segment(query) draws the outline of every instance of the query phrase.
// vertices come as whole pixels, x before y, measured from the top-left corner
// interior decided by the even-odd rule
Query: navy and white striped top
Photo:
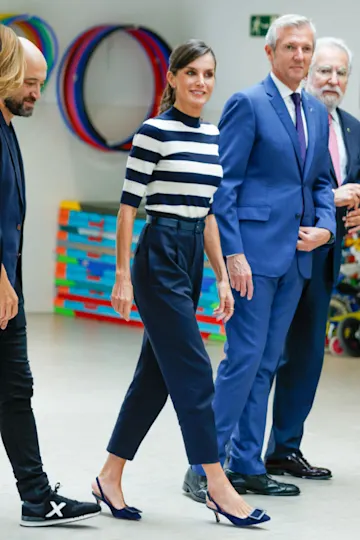
[[[156,117],[145,121],[133,139],[133,145],[127,162],[126,175],[121,198],[121,203],[138,208],[143,196],[146,196],[145,210],[152,215],[168,215],[188,219],[204,218],[211,210],[213,196],[222,179],[222,168],[219,162],[218,142],[219,132],[216,126],[202,122],[197,118],[189,116],[174,107]]]

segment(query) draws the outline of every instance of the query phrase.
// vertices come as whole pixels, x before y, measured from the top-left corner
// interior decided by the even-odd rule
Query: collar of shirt
[[[286,98],[291,96],[294,92],[281,81],[276,76],[272,71],[270,75],[280,94],[283,99],[287,99]],[[301,94],[302,89],[302,85],[300,84],[298,88],[296,89],[295,93],[299,93]]]

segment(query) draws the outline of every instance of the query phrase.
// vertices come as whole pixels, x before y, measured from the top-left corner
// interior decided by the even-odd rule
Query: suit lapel
[[[314,110],[309,102],[308,97],[304,91],[302,91],[302,104],[306,120],[308,137],[307,151],[306,155],[304,173],[305,178],[308,172],[313,160],[315,147],[316,135],[316,130]]]
[[[25,178],[24,173],[23,162],[20,148],[16,134],[14,129],[12,125],[13,135],[17,152],[17,159],[14,161],[19,165],[16,168],[18,172],[17,176],[20,195],[23,206],[25,212],[26,203],[25,184]]]
[[[331,178],[333,185],[334,188],[338,188],[339,186],[338,184],[336,175],[332,160],[330,153],[329,152],[330,160],[330,172]]]
[[[13,130],[12,126],[7,126],[4,117],[0,112],[0,126],[2,130],[9,152],[13,165],[19,193],[22,205],[24,206],[24,199],[23,178],[23,174],[21,168],[22,167],[20,153],[19,154],[19,160],[15,154],[14,156],[14,151],[13,147],[10,143],[8,134],[9,130]],[[14,138],[18,149],[18,145],[16,136],[14,130],[13,132]]]
[[[287,131],[293,144],[295,151],[298,163],[301,173],[303,169],[298,136],[297,132],[284,101],[274,83],[270,75],[264,81],[265,89],[270,99],[270,102]]]

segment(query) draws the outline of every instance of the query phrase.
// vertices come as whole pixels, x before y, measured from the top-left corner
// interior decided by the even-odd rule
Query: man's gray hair
[[[333,37],[323,37],[318,39],[316,45],[315,49],[310,68],[310,72],[316,64],[317,58],[318,53],[320,52],[322,48],[326,48],[328,47],[332,48],[336,48],[346,53],[348,57],[348,73],[351,73],[353,58],[353,53],[342,39],[337,38]]]
[[[314,25],[311,20],[304,16],[293,14],[289,14],[279,17],[274,20],[270,26],[266,35],[265,40],[266,44],[270,46],[274,50],[275,50],[278,37],[278,30],[282,28],[295,27],[309,26],[313,32],[314,36],[314,46],[315,44],[316,34],[316,30]]]

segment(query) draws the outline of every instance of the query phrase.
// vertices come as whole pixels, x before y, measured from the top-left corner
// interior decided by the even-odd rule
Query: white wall
[[[244,87],[249,86],[263,79],[268,70],[268,64],[264,51],[264,40],[260,37],[249,37],[250,14],[273,14],[298,13],[311,18],[317,28],[318,36],[330,35],[344,39],[355,53],[354,70],[344,104],[348,111],[357,116],[359,112],[360,49],[358,13],[359,4],[357,0],[329,0],[325,3],[321,0],[304,0],[300,2],[292,0],[250,0],[246,1],[236,0],[223,0],[219,2],[208,0],[206,10],[203,3],[198,1],[195,9],[193,0],[184,0],[183,5],[188,14],[193,13],[188,19],[185,37],[192,35],[200,37],[209,43],[214,49],[218,60],[217,87],[212,99],[211,106],[215,111],[221,110],[225,100],[234,92]]]
[[[206,112],[207,118],[216,122],[226,99],[235,91],[261,80],[269,69],[263,50],[263,38],[249,38],[249,14],[277,14],[298,12],[300,3],[288,0],[255,0],[245,3],[238,0],[180,0],[75,0],[50,1],[46,0],[2,0],[2,12],[35,13],[52,24],[60,42],[61,52],[78,33],[97,23],[115,22],[141,24],[153,29],[172,45],[194,36],[203,39],[213,47],[218,59],[217,87]],[[25,291],[28,311],[48,311],[52,309],[55,242],[58,204],[62,199],[91,200],[118,200],[121,190],[126,154],[105,155],[86,146],[72,136],[64,125],[56,106],[54,76],[32,119],[16,119],[15,124],[22,148],[27,178],[28,212],[25,231],[24,268]],[[88,96],[100,125],[115,136],[125,132],[122,124],[135,115],[139,118],[146,103],[149,87],[146,64],[138,51],[127,42],[117,37],[101,48],[90,70]],[[302,0],[301,13],[311,17],[317,26],[319,35],[334,35],[345,39],[355,54],[354,69],[344,104],[348,111],[359,116],[359,83],[360,49],[357,12],[358,0],[329,1],[323,9],[319,0]],[[132,94],[131,87],[138,88],[136,100]]]
[[[54,255],[58,207],[61,199],[100,201],[119,200],[125,167],[126,153],[103,154],[85,145],[70,134],[62,120],[56,104],[55,89],[55,73],[32,118],[28,119],[19,118],[14,121],[22,149],[26,173],[28,210],[25,227],[25,241],[23,262],[25,299],[28,312],[52,311],[54,272]],[[182,40],[182,17],[175,1],[169,18],[169,0],[103,0],[63,0],[59,1],[39,0],[10,0],[7,4],[2,1],[2,11],[37,14],[48,21],[54,28],[60,42],[61,54],[79,33],[96,24],[112,22],[141,24],[159,32],[162,37],[172,45]],[[97,94],[100,99],[96,107],[92,107],[96,115],[103,113],[107,118],[109,109],[101,105],[101,98],[111,99],[114,105],[113,121],[115,125],[114,134],[130,134],[120,125],[122,116],[128,122],[129,100],[132,96],[127,79],[131,78],[131,64],[125,70],[120,69],[121,59],[137,66],[133,78],[142,80],[142,69],[147,73],[148,67],[139,52],[133,49],[133,56],[126,57],[120,38],[114,38],[120,41],[118,51],[114,46],[110,52],[107,43],[89,73],[89,98],[95,103]],[[141,104],[147,105],[148,93],[142,86],[138,95]],[[119,105],[119,95],[128,110],[123,111]],[[139,111],[132,106],[130,116],[135,113],[139,118]],[[101,123],[111,127],[105,117]],[[110,81],[107,85],[106,71]]]

